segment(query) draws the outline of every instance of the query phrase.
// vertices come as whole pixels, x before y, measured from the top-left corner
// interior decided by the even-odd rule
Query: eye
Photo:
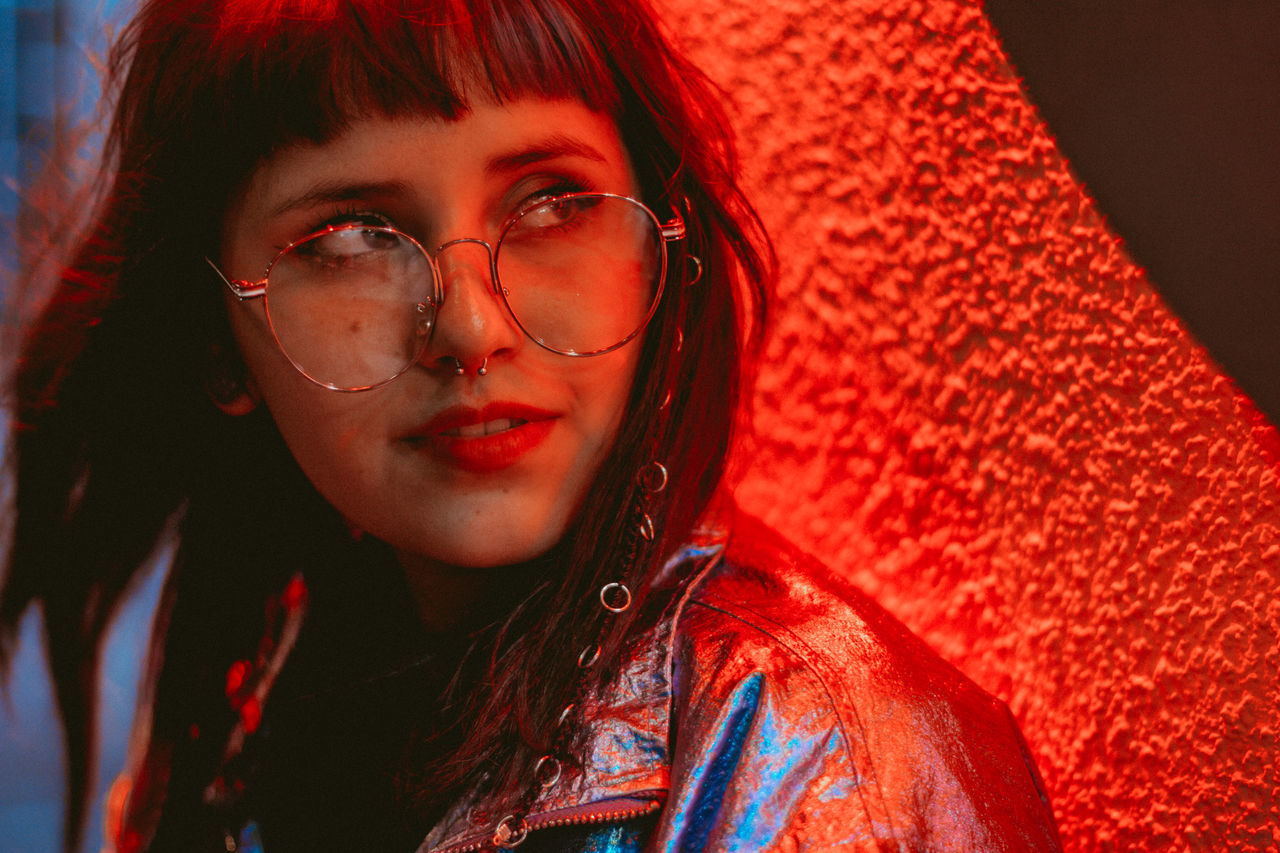
[[[513,237],[543,235],[559,232],[576,227],[582,216],[601,204],[602,196],[586,194],[572,194],[564,196],[556,196],[524,209],[511,224],[508,235]]]
[[[329,227],[295,245],[289,252],[291,256],[308,263],[329,268],[340,268],[370,260],[373,256],[399,250],[407,240],[399,232],[388,226],[370,226],[359,224],[348,224]]]
[[[385,215],[368,210],[349,208],[313,223],[305,232],[308,236],[299,242],[304,242],[309,239],[316,239],[348,229],[358,229],[363,226],[371,230],[387,229],[396,230],[393,221]]]

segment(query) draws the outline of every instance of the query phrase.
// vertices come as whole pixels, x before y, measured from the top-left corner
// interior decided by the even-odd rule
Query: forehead
[[[481,101],[455,120],[431,116],[374,117],[353,121],[342,133],[323,143],[294,143],[269,156],[250,177],[228,211],[229,224],[239,219],[270,220],[328,204],[387,198],[441,201],[488,186],[501,189],[505,183],[540,169],[568,168],[609,184],[598,189],[626,193],[635,191],[631,162],[613,119],[577,101],[525,98],[503,103]]]

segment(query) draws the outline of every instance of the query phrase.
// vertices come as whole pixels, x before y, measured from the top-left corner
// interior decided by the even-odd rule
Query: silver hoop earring
[[[687,255],[686,261],[692,263],[692,273],[684,283],[686,287],[692,286],[701,280],[703,272],[703,265],[699,257],[691,255]]]
[[[485,376],[488,372],[487,367],[487,356],[483,361],[481,366],[477,371],[477,375],[481,376]]]

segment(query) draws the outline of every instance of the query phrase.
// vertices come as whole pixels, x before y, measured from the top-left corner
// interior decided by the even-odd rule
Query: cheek
[[[230,305],[232,329],[249,374],[291,451],[301,466],[314,478],[326,459],[357,459],[345,451],[362,431],[361,408],[353,405],[349,396],[323,389],[306,380],[280,352],[264,316],[256,306]]]
[[[326,494],[335,486],[350,487],[363,481],[367,460],[361,439],[376,430],[368,407],[356,407],[350,397],[309,384],[299,376],[297,381],[286,375],[272,374],[262,380],[262,397],[290,451],[309,478]]]
[[[613,446],[627,412],[627,406],[636,372],[640,347],[637,341],[620,350],[602,357],[611,360],[617,357],[615,363],[608,363],[600,366],[605,368],[584,385],[584,394],[593,413],[592,419],[595,426],[593,438],[597,456],[602,458]]]
[[[250,303],[242,303],[228,294],[224,300],[230,327],[244,362],[254,380],[262,384],[273,360],[281,357],[268,324],[260,299]]]

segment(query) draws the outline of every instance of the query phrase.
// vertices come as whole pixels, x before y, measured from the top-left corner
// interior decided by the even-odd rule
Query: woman
[[[711,86],[662,37],[647,6],[631,1],[154,0],[144,7],[111,57],[116,92],[102,205],[25,344],[15,382],[15,529],[0,615],[7,637],[28,602],[42,601],[71,762],[68,846],[81,826],[92,738],[93,664],[104,626],[139,565],[169,535],[179,543],[153,637],[150,674],[116,837],[117,850],[581,850],[1056,849],[1052,818],[1016,728],[1004,708],[939,661],[887,615],[733,510],[718,491],[746,359],[761,328],[768,265],[754,216],[737,189],[728,127]]]

